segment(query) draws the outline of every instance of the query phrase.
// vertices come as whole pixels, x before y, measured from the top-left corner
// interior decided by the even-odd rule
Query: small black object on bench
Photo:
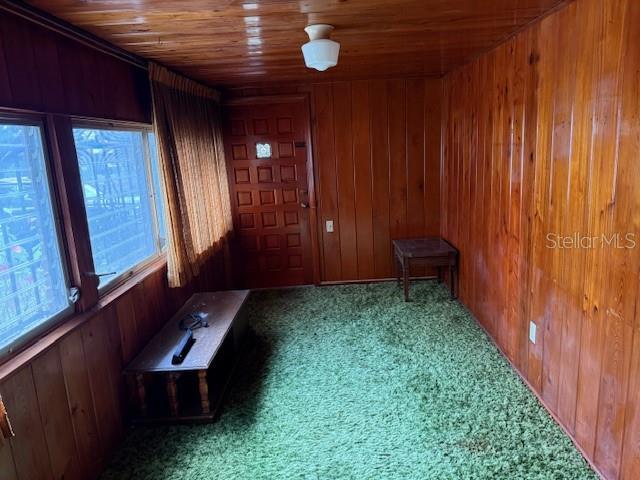
[[[203,327],[208,327],[208,323],[205,319],[206,317],[201,313],[191,313],[180,319],[179,328],[184,331],[183,335],[179,342],[172,359],[172,364],[175,365],[181,364],[184,360],[195,340],[193,336],[193,330]]]

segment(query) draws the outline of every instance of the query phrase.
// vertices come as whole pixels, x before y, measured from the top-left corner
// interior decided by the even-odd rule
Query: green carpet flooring
[[[231,479],[593,479],[597,478],[575,448],[523,384],[461,304],[449,300],[447,290],[434,282],[419,282],[412,289],[413,303],[403,303],[400,289],[390,283],[253,292],[250,302],[249,354],[240,362],[217,423],[197,426],[143,427],[132,429],[102,479],[168,480]]]

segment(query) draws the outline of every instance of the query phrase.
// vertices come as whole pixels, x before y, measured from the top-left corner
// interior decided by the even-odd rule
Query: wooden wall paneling
[[[28,25],[25,21],[15,21],[14,17],[0,15],[0,28],[3,39],[4,53],[8,70],[12,102],[27,108],[36,108],[41,105],[42,93],[36,77],[33,73],[37,70],[34,58],[33,48]]]
[[[594,459],[605,475],[615,478],[619,473],[623,447],[625,416],[625,405],[629,383],[630,362],[637,305],[638,275],[640,268],[640,257],[625,248],[609,248],[606,306],[605,311],[603,360],[598,410],[597,441]],[[615,58],[616,81],[611,84],[616,102],[617,125],[609,142],[617,146],[611,158],[615,159],[616,177],[613,200],[612,234],[624,236],[629,232],[640,233],[640,194],[638,190],[637,173],[638,155],[640,151],[638,86],[640,58],[635,40],[638,36],[638,17],[632,18],[628,14],[630,7],[629,2],[605,3],[605,14],[606,28],[612,32],[608,45],[611,56]]]
[[[142,283],[142,287],[144,294],[144,300],[141,301],[147,306],[148,312],[148,317],[150,333],[150,337],[162,328],[169,318],[166,314],[166,309],[164,306],[164,293],[168,288],[168,284],[166,284],[166,275],[162,269],[145,278]],[[210,276],[208,269],[204,269],[199,276],[205,279]],[[207,290],[203,284],[200,289],[202,291]]]
[[[405,80],[389,80],[388,85],[388,117],[389,165],[388,170],[389,174],[389,231],[391,239],[406,238],[407,210],[407,156],[406,134],[407,130],[406,119],[406,89]]]
[[[425,100],[424,104],[425,118],[424,122],[425,126],[424,142],[425,156],[424,204],[425,224],[424,235],[434,236],[440,234],[441,221],[440,216],[442,211],[436,207],[440,204],[441,186],[440,176],[441,166],[441,150],[442,142],[441,133],[442,129],[443,83],[441,79],[425,79]],[[417,101],[412,97],[408,97],[408,102]]]
[[[586,216],[586,204],[587,181],[590,165],[589,161],[578,162],[572,161],[571,157],[588,159],[591,148],[591,129],[593,114],[592,89],[595,66],[592,55],[597,40],[593,23],[594,15],[587,16],[587,21],[570,25],[570,38],[575,37],[579,40],[570,48],[569,53],[575,60],[575,69],[571,74],[574,80],[570,85],[575,99],[586,99],[587,101],[573,101],[572,111],[570,156],[568,173],[570,180],[566,194],[566,215],[562,218],[566,233],[588,231],[588,220]],[[576,366],[579,362],[582,318],[585,314],[583,290],[586,249],[571,249],[563,252],[561,281],[567,291],[568,299],[564,306],[564,314],[557,414],[571,433],[575,433],[575,417],[578,388],[578,370]],[[578,14],[584,4],[576,3],[566,15]]]
[[[139,283],[133,287],[133,292],[135,319],[139,334],[143,345],[147,343],[147,342],[155,332],[154,324],[153,311],[151,305],[147,300],[144,283]],[[150,296],[153,292],[149,292]]]
[[[0,30],[0,106],[1,105],[11,105],[13,102],[9,71],[5,51],[5,43],[4,36]],[[0,29],[2,24],[0,20]]]
[[[375,277],[374,265],[373,228],[372,188],[371,151],[370,109],[369,81],[358,81],[352,83],[352,122],[354,173],[355,180],[354,189],[355,200],[358,279],[371,279]]]
[[[491,128],[487,133],[490,143],[490,147],[487,152],[490,167],[487,170],[489,191],[487,196],[488,204],[492,206],[493,214],[489,216],[487,234],[487,242],[490,254],[487,264],[488,276],[491,280],[489,285],[488,310],[488,325],[493,336],[498,337],[501,333],[501,322],[499,318],[499,311],[497,305],[501,284],[499,276],[498,264],[492,260],[493,256],[500,257],[500,180],[501,165],[499,157],[499,152],[501,148],[500,130],[501,110],[500,87],[497,83],[499,78],[496,74],[503,65],[498,56],[495,66],[490,66],[490,74],[486,87],[491,100],[489,114],[491,121]],[[462,120],[458,120],[458,136],[456,140],[459,144],[456,149],[456,164],[458,170],[464,160],[461,156],[461,152],[464,141],[464,131],[461,124]],[[461,211],[456,219],[456,233],[459,237],[459,228],[464,228],[464,218],[460,218]],[[461,201],[459,196],[456,196],[454,205],[460,205]],[[462,182],[456,182],[456,195]],[[459,173],[455,171],[455,178],[459,178]],[[464,111],[458,114],[464,118]],[[502,52],[502,48],[495,53]]]
[[[624,480],[630,480],[640,477],[640,404],[637,399],[640,398],[640,322],[636,315],[636,323],[633,335],[633,347],[631,361],[631,365],[629,371],[629,382],[626,403],[624,407],[625,415],[624,435],[622,443],[622,457],[620,471],[620,478]]]
[[[138,329],[137,324],[134,306],[134,292],[130,290],[121,296],[116,305],[116,315],[118,320],[123,364],[128,364],[134,357],[144,344],[142,340],[142,336],[138,333]]]
[[[69,38],[65,38],[58,42],[58,49],[63,81],[65,86],[69,89],[69,93],[67,97],[67,108],[69,112],[77,114],[88,109],[94,111],[96,107],[92,93],[96,86],[87,75],[89,69],[93,63],[90,49],[78,48],[76,42]]]
[[[66,114],[108,119],[133,121],[151,123],[150,94],[146,70],[124,62],[110,55],[95,50],[71,38],[51,31],[30,21],[0,9],[0,91],[0,107],[27,109],[40,112]]]
[[[479,107],[478,103],[483,96],[470,96],[471,90],[475,87],[474,75],[468,75],[465,94],[469,96],[470,119],[468,123],[471,139],[468,149],[468,154],[476,158],[476,162],[472,163],[469,168],[469,201],[476,205],[482,205],[484,192],[482,182],[478,179],[482,179],[483,167],[482,147],[480,134],[481,120],[478,114]],[[465,268],[468,272],[461,288],[468,292],[469,298],[477,298],[479,292],[474,274],[482,268],[482,255],[465,259]],[[477,237],[479,232],[476,218],[470,218],[468,228],[468,234],[465,241],[469,248],[481,248],[481,239]],[[481,66],[478,62],[474,67],[474,71],[478,76],[481,72]]]
[[[517,364],[518,331],[520,326],[519,311],[520,299],[519,295],[521,282],[520,273],[520,249],[521,245],[520,228],[520,223],[523,217],[521,199],[523,166],[523,134],[522,129],[524,100],[526,93],[525,84],[525,64],[526,54],[523,50],[522,37],[512,43],[508,51],[508,61],[513,67],[506,86],[508,90],[507,103],[507,113],[509,118],[507,136],[509,160],[507,182],[507,201],[505,221],[506,225],[506,260],[503,265],[506,270],[506,285],[508,294],[505,309],[506,328],[505,343],[505,351],[510,360]]]
[[[543,365],[548,315],[548,305],[545,300],[549,298],[550,281],[544,264],[548,254],[543,237],[550,230],[548,224],[549,213],[548,208],[549,184],[547,174],[550,168],[550,152],[553,121],[553,103],[547,100],[553,96],[553,77],[556,67],[553,56],[544,54],[555,48],[554,33],[559,29],[557,16],[551,16],[539,27],[539,51],[532,51],[532,55],[541,57],[536,63],[539,73],[539,84],[537,100],[535,167],[533,190],[532,217],[533,215],[530,278],[531,303],[530,318],[537,326],[536,342],[528,345],[528,380],[536,390],[541,392],[543,383]]]
[[[354,171],[352,117],[352,83],[334,83],[332,87],[333,93],[334,137],[339,225],[341,274],[343,278],[358,278],[357,234],[356,225]]]
[[[622,480],[640,479],[640,314],[638,314],[640,286],[636,275],[633,279],[636,283],[635,302],[633,318],[626,302],[625,317],[627,325],[631,319],[632,352],[628,372],[628,382],[625,403],[618,406],[612,418],[614,426],[618,427],[620,411],[624,412],[623,436],[620,443],[622,452],[619,475]],[[636,205],[629,205],[630,224],[624,227],[635,233],[637,242],[639,228],[638,209],[637,204],[639,200],[633,183],[637,175],[627,170],[637,159],[640,151],[640,136],[636,135],[640,121],[640,79],[638,75],[638,68],[625,67],[622,82],[622,108],[620,120],[620,156],[626,191]],[[624,58],[628,65],[639,65],[640,61],[638,49],[634,48],[640,23],[640,2],[627,2],[625,30],[626,32]],[[637,256],[629,252],[619,252],[633,255],[633,260],[637,263]],[[609,439],[615,442],[619,439],[609,434]],[[626,341],[620,344],[625,346]],[[629,292],[627,287],[624,292]],[[628,330],[624,334],[629,335]]]
[[[102,452],[95,410],[90,386],[82,334],[81,330],[76,330],[62,340],[59,345],[60,354],[71,415],[72,423],[81,467],[86,478],[95,478],[101,469],[102,465]]]
[[[389,202],[390,181],[389,172],[388,104],[388,85],[386,81],[371,81],[369,91],[371,102],[371,134],[372,194],[374,257],[374,271],[377,278],[391,277],[393,273],[391,259],[390,223],[389,218],[390,207]]]
[[[638,84],[639,54],[634,47],[640,25],[640,8],[634,2],[582,0],[574,3],[524,31],[491,52],[446,76],[442,184],[443,231],[471,260],[462,264],[463,274],[473,277],[462,282],[461,297],[567,430],[606,479],[638,477],[638,383],[636,379],[639,369],[637,295],[640,258],[628,249],[599,244],[592,248],[550,248],[548,233],[569,236],[576,232],[603,241],[602,236],[640,232],[640,197],[633,172],[640,150]],[[528,320],[536,321],[538,332],[535,344],[528,341]],[[478,99],[474,92],[487,92],[492,92]]]
[[[326,281],[334,281],[342,279],[340,256],[336,254],[340,248],[339,216],[334,141],[334,131],[333,92],[331,84],[317,86],[314,90],[314,128],[316,141],[314,147],[318,176],[317,180],[319,205],[319,227],[322,238],[321,247],[323,260],[322,265],[322,278]],[[330,233],[326,231],[326,220],[334,220],[334,232]]]
[[[35,389],[37,393],[38,406],[43,425],[53,475],[55,479],[81,480],[85,478],[81,470],[69,408],[69,403],[66,390],[59,350],[57,346],[50,349],[44,354],[35,360],[32,365]]]
[[[54,479],[42,421],[39,409],[37,396],[32,375],[31,366],[26,366],[13,374],[0,385],[2,397],[6,407],[11,416],[12,426],[16,436],[9,440],[15,464],[15,468],[19,480],[46,479]]]
[[[421,236],[425,230],[425,193],[428,185],[430,192],[439,182],[439,176],[435,178],[427,177],[426,165],[427,143],[434,140],[432,136],[427,136],[427,126],[425,121],[428,114],[425,101],[427,85],[423,79],[407,79],[406,84],[405,105],[406,113],[405,117],[406,127],[406,181],[407,198],[406,203],[406,235],[413,237]],[[437,138],[437,145],[439,150],[441,139]],[[436,99],[435,103],[440,103],[440,99]],[[438,200],[436,196],[432,201]]]
[[[125,380],[122,371],[126,364],[124,360],[120,331],[120,324],[117,312],[117,303],[111,304],[105,309],[105,326],[108,336],[106,340],[109,375],[110,380],[118,414],[117,433],[119,439],[123,437],[124,431],[123,426],[128,413],[128,393],[126,389]]]
[[[53,33],[47,30],[41,29],[30,29],[30,37],[32,42],[34,59],[34,64],[37,65],[38,75],[33,75],[33,70],[31,73],[38,81],[39,89],[42,93],[42,104],[46,111],[59,112],[65,111],[66,105],[64,86],[62,79],[62,72],[58,55],[58,46],[53,37]]]
[[[457,153],[458,165],[458,170],[461,180],[457,193],[458,202],[462,204],[468,204],[470,201],[471,189],[471,164],[461,161],[470,154],[470,142],[460,142],[460,148]],[[471,270],[472,264],[469,258],[460,258],[461,270],[465,272],[460,288],[467,292],[469,291],[470,279],[471,275],[467,273]],[[471,75],[465,71],[460,79],[462,95],[472,104],[471,87]],[[458,242],[462,245],[469,245],[469,227],[458,221],[457,228],[457,234]],[[459,120],[460,122],[460,133],[472,130],[473,115],[462,115]]]
[[[405,99],[406,147],[406,210],[405,237],[419,237],[424,235],[426,218],[425,211],[425,185],[427,184],[426,157],[427,127],[425,123],[427,112],[425,104],[426,88],[426,82],[422,79],[407,79]],[[424,276],[427,269],[420,267],[414,267],[411,275]],[[435,183],[439,185],[439,178],[437,178]],[[437,98],[438,103],[442,100]],[[430,189],[433,184],[429,183]],[[440,143],[438,138],[438,148]]]
[[[531,264],[534,213],[533,208],[533,193],[536,182],[535,178],[536,150],[536,129],[531,127],[537,123],[537,96],[539,85],[538,69],[539,49],[537,44],[539,25],[535,25],[523,33],[519,39],[524,38],[523,44],[526,66],[524,85],[525,91],[524,108],[521,121],[523,140],[523,151],[521,187],[521,210],[522,214],[520,234],[520,287],[519,306],[520,320],[517,332],[517,364],[522,372],[528,375],[528,362],[530,343],[528,336],[521,333],[528,331],[529,327],[531,304],[530,299],[532,263]]]
[[[111,365],[109,349],[109,334],[106,324],[108,320],[105,310],[91,319],[81,330],[87,370],[101,447],[100,451],[111,452],[120,436],[122,417],[118,409],[119,404],[116,393],[113,389],[112,375],[119,375],[119,371],[113,372],[107,367]]]
[[[566,200],[567,193],[573,187],[569,169],[572,155],[571,147],[572,119],[575,89],[571,82],[575,77],[575,43],[572,38],[576,26],[559,24],[563,26],[554,30],[553,47],[570,52],[566,60],[559,61],[554,72],[554,107],[552,120],[551,155],[551,163],[549,171],[550,194],[548,200],[548,226],[546,231],[553,234],[570,235],[566,219],[568,215]],[[569,254],[562,249],[545,249],[547,263],[546,270],[553,285],[562,285],[562,288],[551,288],[548,300],[549,308],[544,331],[543,380],[542,393],[546,403],[553,411],[557,412],[564,324],[567,318],[566,311],[567,300],[565,286],[566,279],[562,276],[562,263]],[[575,4],[567,8],[574,8]]]
[[[591,133],[592,166],[590,176],[590,192],[589,231],[591,235],[612,235],[613,231],[613,205],[615,201],[615,187],[617,171],[617,164],[610,160],[616,156],[617,144],[619,86],[617,80],[622,65],[620,32],[613,28],[608,28],[608,20],[605,7],[608,2],[598,6],[590,5],[589,13],[596,16],[596,36],[598,41],[593,52],[593,59],[598,68],[594,92],[594,121]],[[603,352],[605,337],[604,324],[606,320],[607,298],[610,292],[607,276],[609,265],[609,250],[600,248],[587,258],[584,288],[588,313],[582,329],[576,414],[576,438],[590,454],[595,455],[600,395],[599,383],[603,372]],[[603,82],[604,77],[611,81]]]

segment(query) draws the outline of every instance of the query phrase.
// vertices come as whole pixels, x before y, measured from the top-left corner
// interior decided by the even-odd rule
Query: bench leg
[[[207,371],[205,370],[198,371],[199,383],[199,390],[201,403],[202,413],[206,414],[210,413],[210,407],[208,386],[207,379]]]
[[[146,394],[143,374],[139,373],[140,374],[136,374],[136,389],[138,400],[138,404],[140,415],[145,418],[147,415]]]
[[[177,380],[179,377],[179,375],[174,373],[169,373],[166,377],[166,384],[169,403],[171,414],[174,417],[178,415],[178,406],[179,408],[177,393]]]
[[[401,285],[401,271],[402,265],[399,257],[394,252],[394,261],[396,276],[397,282],[397,286],[400,287]]]
[[[443,267],[439,266],[437,268],[437,279],[438,283],[442,283],[443,279],[443,275],[442,268]]]

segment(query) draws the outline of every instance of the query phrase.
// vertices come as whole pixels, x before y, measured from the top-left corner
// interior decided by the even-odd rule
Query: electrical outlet
[[[329,234],[330,233],[334,232],[334,225],[333,220],[327,220],[326,223],[326,230]]]
[[[532,321],[530,321],[529,335],[529,339],[534,345],[536,342],[536,336],[537,328],[536,324]]]

